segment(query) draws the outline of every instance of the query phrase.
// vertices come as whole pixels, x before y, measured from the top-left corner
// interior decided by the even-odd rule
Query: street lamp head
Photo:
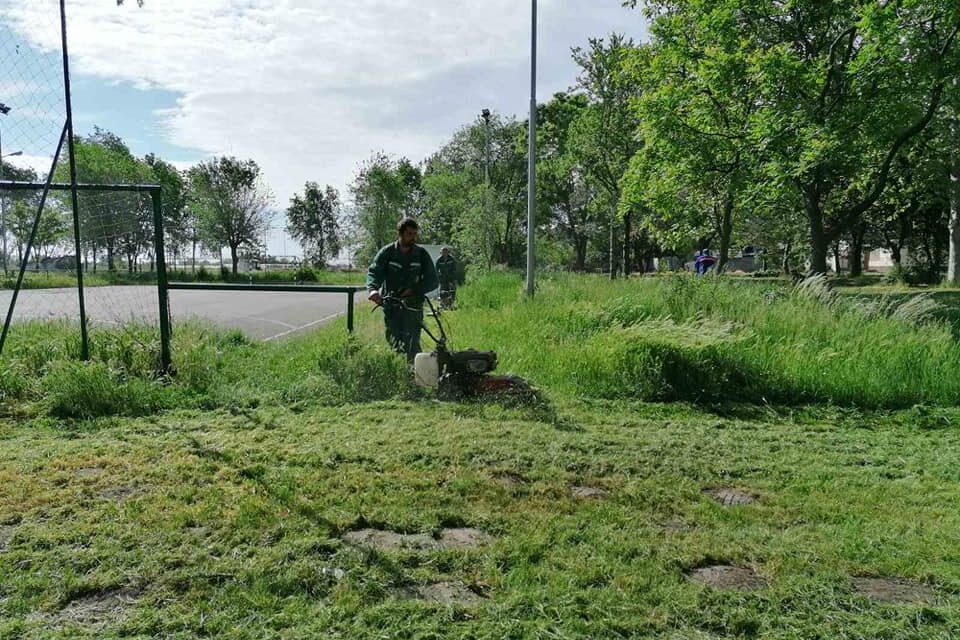
[[[0,115],[6,115],[10,112],[11,108],[4,104],[5,103],[0,103]]]
[[[18,151],[11,153],[7,154],[3,154],[2,158],[7,158],[11,157],[22,156],[23,155],[23,151]]]

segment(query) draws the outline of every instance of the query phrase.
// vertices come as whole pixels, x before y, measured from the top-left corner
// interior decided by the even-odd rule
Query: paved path
[[[174,322],[195,318],[204,319],[226,328],[238,328],[251,337],[267,340],[276,339],[322,325],[346,313],[346,295],[339,293],[180,291],[170,291],[171,314]],[[90,287],[85,290],[86,308],[91,321],[108,324],[123,324],[137,321],[153,325],[158,324],[158,304],[156,288],[147,286],[111,286],[107,287]],[[79,319],[79,309],[76,288],[64,289],[25,290],[20,293],[14,317],[15,321],[43,319]],[[13,292],[0,290],[0,312],[5,316]],[[358,299],[357,312],[363,311]]]

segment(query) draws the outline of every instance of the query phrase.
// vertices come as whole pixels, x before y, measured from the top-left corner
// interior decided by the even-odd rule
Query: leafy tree
[[[38,197],[35,193],[15,191],[0,190],[0,196],[5,213],[7,232],[16,237],[12,228],[13,224],[12,209],[20,203],[24,203],[24,211],[28,211],[32,208],[35,213],[38,202]],[[5,180],[21,182],[37,182],[37,174],[33,169],[17,167],[1,160],[2,166],[2,174]],[[5,269],[10,267],[10,255],[2,257]],[[11,249],[8,245],[8,254]]]
[[[200,164],[189,170],[191,201],[197,220],[199,234],[207,246],[220,248],[229,246],[233,276],[237,275],[241,249],[256,250],[260,248],[260,239],[269,226],[271,215],[269,210],[273,197],[271,192],[264,182],[259,165],[253,160],[240,161],[232,157],[221,157]]]
[[[39,270],[42,259],[50,256],[51,250],[66,239],[70,228],[65,211],[49,201],[42,214],[33,245],[31,257]],[[12,237],[17,251],[18,263],[22,264],[36,217],[37,212],[36,203],[22,199],[16,199],[7,214],[7,228]]]
[[[589,237],[595,226],[589,205],[596,195],[596,187],[586,178],[583,166],[569,144],[571,126],[588,107],[588,99],[585,95],[576,93],[557,93],[552,100],[538,109],[538,200],[549,212],[549,229],[569,244],[574,254],[573,265],[577,270],[585,270]]]
[[[489,128],[489,188],[486,183],[485,168],[487,161],[487,128],[485,123],[477,121],[460,128],[448,143],[427,161],[423,183],[425,192],[425,213],[430,223],[428,233],[441,228],[447,235],[437,238],[447,243],[453,239],[466,257],[485,265],[498,263],[513,266],[521,265],[524,253],[523,226],[526,216],[527,168],[526,151],[526,126],[514,120],[493,113]]]
[[[338,191],[329,184],[323,191],[316,182],[306,182],[302,198],[299,194],[294,195],[287,210],[287,229],[305,250],[306,256],[314,266],[323,268],[327,257],[335,257],[340,249],[340,241],[339,220],[341,216],[341,205]]]
[[[635,75],[625,72],[624,68],[635,47],[633,41],[615,33],[607,39],[590,38],[588,48],[573,48],[573,59],[581,67],[577,85],[589,98],[590,106],[581,112],[573,124],[569,144],[581,162],[586,176],[604,192],[609,206],[610,234],[610,276],[616,277],[618,270],[617,245],[627,248],[631,247],[632,225],[632,211],[628,208],[624,211],[622,241],[618,243],[616,221],[621,197],[621,180],[640,145],[637,135],[638,122],[630,102],[640,95],[641,87]],[[629,273],[633,260],[625,255],[624,270]]]
[[[166,248],[173,255],[175,263],[192,236],[193,224],[191,209],[187,206],[188,192],[187,185],[182,172],[172,165],[153,154],[148,154],[143,161],[151,168],[153,175],[153,181],[161,186],[161,198]]]
[[[753,79],[761,89],[761,104],[754,122],[753,138],[758,142],[771,188],[795,188],[801,196],[808,224],[811,271],[825,272],[827,246],[856,225],[884,193],[893,163],[909,142],[926,128],[940,107],[947,77],[955,65],[957,28],[960,24],[960,12],[948,2],[889,2],[869,1],[824,3],[813,0],[799,0],[791,3],[751,2],[740,9],[739,32],[753,41]]]
[[[397,160],[382,152],[377,152],[361,165],[350,187],[354,202],[353,223],[359,234],[359,261],[366,262],[371,260],[379,248],[394,239],[397,221],[406,216],[416,217],[422,210],[423,196],[420,170],[405,158]]]
[[[150,251],[152,247],[152,210],[145,197],[139,194],[86,192],[79,196],[78,209],[83,250],[92,252],[94,268],[96,270],[98,252],[102,249],[106,252],[108,270],[114,271],[116,253],[126,254],[129,270],[133,270],[138,255],[143,251]],[[154,175],[149,165],[135,158],[121,137],[95,126],[93,134],[84,138],[78,137],[74,144],[78,181],[90,184],[140,184],[154,180]],[[69,183],[69,166],[65,158],[61,158],[56,167],[54,180]],[[68,194],[61,194],[59,198],[64,208],[71,208]]]
[[[669,244],[683,237],[719,241],[718,272],[727,265],[736,220],[746,200],[744,192],[751,179],[753,148],[749,135],[749,126],[758,101],[756,89],[749,80],[749,51],[745,51],[736,27],[736,14],[727,3],[702,6],[698,12],[676,13],[653,24],[655,37],[649,48],[636,50],[627,68],[646,88],[636,104],[643,147],[635,157],[624,185],[626,203],[641,203],[652,210],[645,223],[653,234]]]

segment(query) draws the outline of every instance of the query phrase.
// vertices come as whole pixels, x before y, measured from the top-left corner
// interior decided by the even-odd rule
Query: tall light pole
[[[527,268],[526,293],[527,297],[533,297],[535,289],[534,272],[534,241],[536,198],[536,148],[537,105],[536,98],[537,76],[537,0],[532,0],[531,49],[531,90],[529,123],[528,168],[528,199],[527,234]]]
[[[484,189],[484,199],[483,206],[485,235],[485,239],[489,251],[494,243],[490,242],[492,221],[490,183],[490,161],[491,139],[490,135],[491,113],[489,109],[484,108],[480,114],[485,124],[485,138],[484,171],[485,178]]]
[[[485,124],[485,163],[484,167],[485,171],[485,184],[489,189],[490,181],[490,161],[491,143],[490,134],[491,114],[490,110],[485,108],[480,112]]]

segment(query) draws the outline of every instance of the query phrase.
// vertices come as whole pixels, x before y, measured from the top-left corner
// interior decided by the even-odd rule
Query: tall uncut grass
[[[142,416],[170,409],[201,408],[245,409],[265,404],[295,406],[306,404],[336,404],[402,397],[413,392],[404,361],[379,343],[348,336],[341,320],[329,329],[278,343],[255,343],[236,331],[224,331],[197,324],[178,325],[173,340],[174,375],[159,377],[159,339],[156,329],[132,326],[122,330],[98,330],[91,332],[91,361],[81,363],[78,328],[65,323],[15,325],[0,363],[0,412],[84,419],[108,415]]]
[[[519,275],[493,272],[479,277],[459,292],[457,310],[444,314],[453,348],[496,349],[501,371],[520,374],[554,396],[691,402],[818,403],[893,409],[917,404],[955,406],[960,398],[960,350],[951,325],[935,320],[944,311],[929,296],[860,299],[835,295],[824,280],[810,280],[795,288],[780,284],[682,276],[611,282],[599,276],[557,275],[541,278],[535,299],[525,300]],[[404,360],[386,349],[379,314],[359,313],[359,335],[348,338],[342,321],[312,334],[277,343],[252,342],[241,334],[197,325],[178,325],[173,343],[175,376],[157,379],[159,340],[153,328],[94,331],[91,363],[79,363],[79,339],[75,328],[60,323],[16,326],[0,362],[0,402],[8,412],[84,419],[103,415],[143,415],[174,408],[246,408],[264,405],[336,404],[411,396],[414,392]]]
[[[832,293],[824,281],[810,281],[794,289],[785,285],[682,276],[611,282],[595,276],[566,275],[542,278],[534,301],[523,300],[519,275],[489,274],[460,293],[459,310],[447,316],[456,345],[498,349],[502,366],[556,392],[589,397],[667,400],[826,403],[872,407],[899,407],[922,403],[955,405],[960,398],[960,349],[949,325],[935,320],[937,305],[930,300],[910,298],[875,302],[870,306]]]

